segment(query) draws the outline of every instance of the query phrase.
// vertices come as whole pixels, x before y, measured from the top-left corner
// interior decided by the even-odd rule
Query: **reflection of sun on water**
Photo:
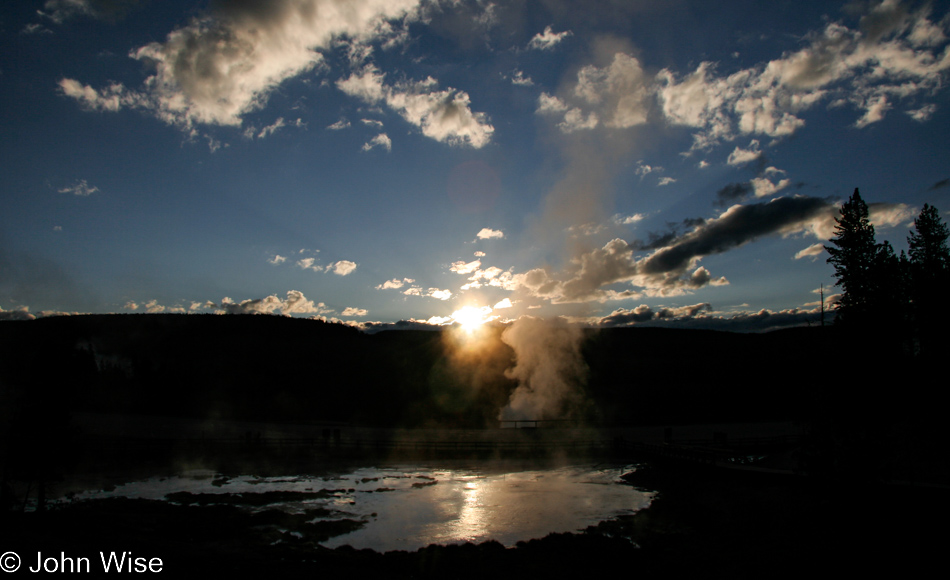
[[[452,528],[456,541],[460,540],[476,542],[484,539],[488,532],[489,522],[485,518],[486,514],[481,503],[478,483],[475,479],[467,481],[460,489],[461,499],[457,522]]]

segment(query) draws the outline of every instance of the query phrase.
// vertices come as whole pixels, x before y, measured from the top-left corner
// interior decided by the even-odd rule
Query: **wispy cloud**
[[[341,11],[334,0],[274,0],[266,3],[222,2],[213,4],[213,10],[172,31],[163,42],[154,42],[132,51],[131,56],[149,65],[154,71],[137,92],[115,83],[100,92],[73,79],[62,78],[60,85],[64,94],[82,101],[90,108],[114,111],[124,107],[139,107],[150,111],[166,122],[186,128],[199,124],[240,126],[244,115],[263,106],[274,89],[286,80],[316,68],[324,59],[320,50],[329,48],[335,39],[341,37],[368,39],[379,33],[378,25],[385,20],[400,18],[418,7],[418,0],[353,0]]]
[[[544,50],[548,50],[552,49],[566,38],[571,36],[572,32],[568,30],[560,32],[554,32],[551,26],[546,26],[543,32],[537,34],[528,42],[528,49]]]
[[[805,248],[801,250],[794,255],[794,259],[797,260],[808,257],[814,259],[824,251],[824,245],[821,243],[816,243]]]
[[[882,120],[898,101],[912,103],[915,96],[925,96],[944,83],[950,64],[950,52],[937,53],[936,48],[945,38],[941,28],[928,19],[929,11],[925,9],[910,13],[898,2],[886,0],[877,4],[864,15],[859,29],[853,29],[837,22],[828,23],[824,29],[807,36],[805,47],[773,60],[723,76],[716,73],[717,63],[703,62],[691,73],[681,77],[666,68],[657,75],[657,93],[664,116],[669,123],[696,128],[694,148],[704,148],[724,139],[732,139],[738,134],[752,134],[778,138],[793,134],[806,124],[799,114],[821,102],[834,106],[851,105],[862,113],[854,124],[858,129]],[[914,118],[924,122],[935,109],[930,104],[907,111]]]
[[[88,184],[86,180],[79,180],[74,185],[65,187],[58,189],[58,193],[68,193],[82,197],[86,197],[98,192],[99,192],[99,188]]]
[[[447,300],[452,297],[453,294],[450,290],[446,289],[433,288],[431,287],[426,290],[418,286],[412,286],[401,293],[408,296],[431,297],[440,300]]]
[[[385,83],[385,74],[379,71],[375,65],[369,64],[360,71],[337,82],[337,87],[343,92],[371,104],[384,104],[396,112],[406,121],[420,129],[424,135],[437,141],[480,148],[488,144],[494,131],[485,114],[471,111],[470,96],[465,92],[450,88],[442,90],[438,89],[438,82],[431,77],[421,81],[399,81],[390,85]]]
[[[392,146],[392,142],[386,133],[381,133],[363,145],[361,150],[365,152],[369,151],[375,148],[381,148],[391,152]]]
[[[415,280],[409,278],[405,278],[401,280],[397,278],[393,278],[395,279],[388,280],[381,284],[374,287],[379,290],[394,289],[398,289],[402,288],[406,284],[412,284]]]
[[[638,59],[623,52],[617,52],[606,66],[587,65],[581,68],[567,91],[560,97],[541,93],[536,113],[561,118],[557,126],[566,133],[593,129],[602,125],[616,130],[646,124],[651,103],[651,79],[646,76]]]

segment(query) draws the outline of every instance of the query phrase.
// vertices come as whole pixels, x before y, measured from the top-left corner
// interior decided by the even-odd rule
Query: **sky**
[[[535,317],[558,317],[595,326],[652,325],[758,330],[818,321],[822,294],[829,306],[838,291],[825,251],[839,206],[859,187],[878,235],[900,252],[923,204],[950,211],[950,7],[947,2],[865,1],[511,0],[214,0],[21,0],[0,6],[0,318],[17,319],[76,313],[262,313],[342,321],[369,330]]]

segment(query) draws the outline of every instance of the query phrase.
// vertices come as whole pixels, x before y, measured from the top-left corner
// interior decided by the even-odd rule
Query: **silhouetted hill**
[[[135,314],[56,317],[0,323],[0,349],[5,354],[0,376],[5,398],[14,397],[21,404],[54,404],[80,410],[230,419],[307,422],[348,421],[384,426],[480,426],[491,425],[517,384],[503,373],[514,364],[514,352],[500,340],[503,327],[486,328],[490,335],[475,352],[467,350],[451,333],[403,330],[365,334],[345,325],[275,316]],[[752,334],[655,328],[616,328],[589,331],[582,347],[588,370],[587,397],[592,403],[582,419],[595,424],[636,424],[705,421],[764,420],[798,418],[828,389],[842,381],[833,374],[840,360],[856,356],[837,329],[816,327]]]

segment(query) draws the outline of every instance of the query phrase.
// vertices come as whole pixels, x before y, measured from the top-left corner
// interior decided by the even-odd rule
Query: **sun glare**
[[[472,306],[464,306],[451,314],[452,320],[460,325],[462,329],[469,333],[474,331],[491,319],[490,315],[493,310],[487,306],[478,307]]]

